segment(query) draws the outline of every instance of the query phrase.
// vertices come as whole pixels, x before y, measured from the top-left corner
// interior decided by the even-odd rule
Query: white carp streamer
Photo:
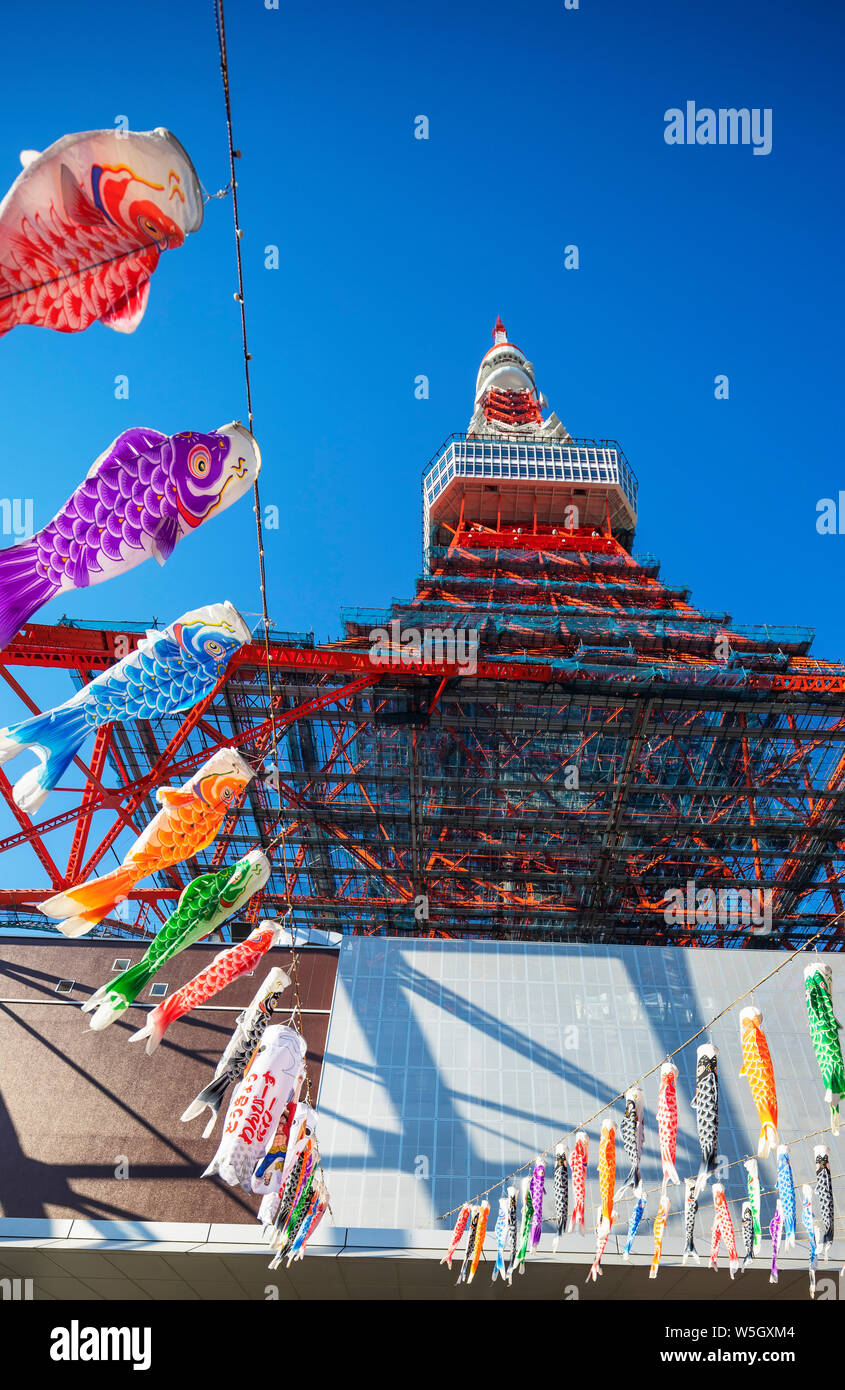
[[[231,1186],[240,1186],[249,1193],[251,1175],[271,1144],[282,1113],[302,1084],[306,1049],[305,1041],[295,1029],[282,1025],[272,1025],[267,1027],[241,1081],[235,1089],[226,1117],[223,1136],[216,1154],[202,1176],[219,1176]]]

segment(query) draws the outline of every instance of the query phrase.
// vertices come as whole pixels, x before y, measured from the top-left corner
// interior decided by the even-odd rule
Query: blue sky
[[[256,431],[263,452],[262,503],[280,507],[280,528],[266,536],[270,611],[278,626],[337,637],[340,605],[381,606],[410,593],[421,562],[419,471],[444,437],[469,421],[476,370],[497,313],[536,366],[539,385],[572,434],[618,438],[640,479],[639,549],[658,553],[665,579],[690,583],[696,603],[744,621],[815,625],[817,656],[845,657],[839,602],[845,538],[816,534],[816,501],[845,487],[842,459],[841,25],[835,4],[695,4],[585,0],[572,12],[561,3],[388,5],[327,3],[267,10],[262,0],[229,1],[227,20],[240,190]],[[210,201],[202,230],[159,263],[145,320],[128,338],[97,324],[78,336],[20,327],[0,341],[0,396],[7,443],[0,495],[16,494],[23,475],[39,526],[47,522],[113,436],[133,425],[204,430],[245,414],[229,200]],[[124,0],[119,7],[45,2],[33,18],[20,8],[3,17],[7,51],[32,58],[6,64],[0,99],[0,184],[12,184],[21,148],[43,148],[65,132],[111,126],[124,114],[134,130],[167,125],[187,148],[209,192],[229,179],[212,4]],[[252,507],[247,501],[178,546],[164,570],[150,562],[121,579],[53,601],[38,616],[168,621],[187,608],[226,597],[254,616],[259,607]],[[663,139],[665,110],[686,104],[772,108],[773,152],[760,158],[748,147],[670,147]],[[71,692],[61,674],[27,677],[36,698],[52,705]],[[20,706],[0,692],[0,721],[17,716]],[[714,399],[715,375],[729,376],[730,399]],[[114,399],[115,376],[129,376],[130,400]],[[430,377],[430,399],[414,399],[414,377]],[[414,139],[414,117],[429,116],[430,139]],[[579,246],[580,269],[564,269],[564,247]],[[265,246],[279,246],[280,269],[264,269]]]

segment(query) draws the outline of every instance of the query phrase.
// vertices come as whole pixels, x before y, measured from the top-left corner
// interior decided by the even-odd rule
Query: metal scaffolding
[[[342,641],[320,646],[307,636],[273,633],[269,691],[262,646],[246,646],[232,661],[221,689],[185,715],[107,727],[94,741],[75,806],[34,823],[13,804],[9,779],[0,772],[0,789],[18,827],[0,841],[0,853],[29,844],[49,885],[0,891],[3,920],[31,924],[38,900],[99,870],[155,812],[154,788],[182,782],[219,746],[237,746],[259,772],[210,849],[132,892],[128,919],[106,927],[144,936],[157,927],[190,877],[272,839],[285,825],[285,862],[277,845],[272,879],[232,932],[285,904],[285,877],[297,927],[360,933],[470,934],[631,943],[796,946],[822,928],[824,949],[842,948],[842,926],[826,926],[843,909],[845,760],[845,666],[809,659],[809,629],[731,626],[729,616],[694,609],[686,586],[662,584],[654,557],[634,558],[611,530],[489,527],[465,519],[451,527],[435,522],[414,598],[378,613],[346,611]],[[0,656],[0,673],[33,711],[22,668],[64,668],[79,686],[113,661],[116,631],[64,623],[28,626]],[[695,890],[768,892],[773,932],[762,936],[704,909],[670,920],[666,905],[692,882]],[[75,832],[64,870],[50,851],[51,837],[66,826]],[[277,730],[279,768],[269,763],[271,707]],[[376,657],[373,629],[387,633]]]

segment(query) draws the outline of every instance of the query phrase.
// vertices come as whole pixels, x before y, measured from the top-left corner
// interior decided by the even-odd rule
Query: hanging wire
[[[214,0],[215,18],[218,41],[221,75],[225,104],[232,202],[238,289],[236,297],[240,310],[243,362],[249,429],[254,433],[254,419],[250,372],[251,357],[248,348],[245,294],[241,243],[243,234],[240,223],[235,159],[241,156],[234,144],[228,60],[223,0]],[[265,559],[259,486],[257,476],[253,484],[261,602],[261,613],[264,629],[264,649],[268,699],[268,714],[271,724],[271,735],[274,767],[279,770],[279,756],[275,714],[272,695],[273,689],[270,649],[270,626],[267,596]],[[286,904],[290,902],[286,838],[283,830],[281,837],[282,857]],[[281,785],[277,789],[277,819],[282,819]]]
[[[264,630],[264,649],[273,763],[277,776],[277,820],[281,822],[280,830],[271,837],[265,848],[268,855],[279,843],[281,847],[285,909],[282,920],[290,917],[291,957],[295,999],[295,1012],[298,1016],[299,1030],[304,1035],[304,1025],[299,982],[298,959],[295,944],[287,849],[287,831],[283,816],[278,740],[273,695],[272,668],[270,649],[270,623],[267,598],[265,558],[258,477],[253,484],[261,601],[261,614]],[[245,294],[241,245],[243,233],[240,224],[235,160],[240,157],[240,151],[235,149],[234,141],[223,0],[214,0],[215,16],[226,117],[230,175],[230,184],[216,194],[207,196],[222,197],[231,189],[234,228],[238,291],[236,297],[240,310],[243,362],[249,429],[252,434],[254,421],[250,373],[251,356],[248,348]],[[311,1086],[306,1057],[305,1068],[306,1101],[311,1105]],[[333,1217],[318,1147],[318,1166],[325,1190],[329,1212]]]
[[[680,1053],[710,1029],[715,1023],[777,974],[799,955],[811,948],[813,944],[845,915],[844,909],[799,947],[784,958],[782,962],[747,989],[665,1057],[667,1062]],[[491,1193],[507,1185],[519,1175],[533,1168],[536,1161],[552,1155],[557,1144],[563,1143],[578,1131],[584,1129],[618,1102],[624,1100],[625,1092],[636,1087],[660,1070],[664,1062],[658,1062],[655,1066],[627,1086],[617,1095],[603,1105],[592,1115],[575,1126],[531,1160],[515,1170],[509,1175],[468,1200],[473,1205]],[[440,1216],[438,1220],[447,1220],[461,1210],[463,1203]]]

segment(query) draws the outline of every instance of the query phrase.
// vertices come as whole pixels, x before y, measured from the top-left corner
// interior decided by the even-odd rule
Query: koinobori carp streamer
[[[782,1227],[782,1214],[779,1202],[778,1201],[773,1218],[769,1225],[769,1231],[772,1249],[772,1257],[770,1278],[769,1283],[777,1283],[779,1275],[778,1266],[778,1257]]]
[[[816,1283],[817,1250],[819,1238],[819,1233],[814,1221],[812,1187],[805,1183],[802,1187],[802,1223],[807,1234],[809,1247],[808,1266],[811,1299],[815,1299]]]
[[[515,1263],[520,1273],[524,1273],[524,1264],[529,1248],[530,1234],[533,1216],[533,1204],[530,1178],[525,1178],[522,1183],[522,1206],[518,1249]]]
[[[241,1081],[235,1089],[227,1112],[223,1135],[217,1152],[202,1176],[218,1175],[231,1186],[240,1186],[249,1193],[251,1175],[271,1143],[280,1115],[301,1083],[305,1068],[306,1042],[297,1031],[287,1026],[271,1024],[265,1031]]]
[[[241,942],[218,953],[204,969],[150,1012],[144,1026],[130,1036],[130,1042],[146,1039],[146,1052],[149,1056],[159,1045],[168,1027],[185,1014],[214,997],[243,974],[254,970],[266,952],[283,941],[283,924],[265,920]]]
[[[506,1247],[508,1259],[507,1278],[509,1286],[511,1285],[517,1258],[518,1242],[518,1196],[516,1187],[510,1186],[507,1190],[507,1224]]]
[[[297,1100],[304,1074],[297,1079],[291,1099],[297,1101],[290,1115],[291,1100],[283,1109],[274,1136],[261,1159],[254,1167],[250,1180],[252,1192],[263,1195],[268,1191],[283,1190],[301,1155],[307,1154],[315,1142],[316,1114],[308,1102]]]
[[[120,333],[132,333],[144,315],[152,276],[163,251],[183,246],[186,237],[201,227],[204,209],[202,189],[192,162],[176,136],[160,126],[145,133],[113,128],[64,135],[42,152],[28,150],[21,152],[22,171],[0,203],[0,336],[22,324],[68,333],[82,331],[98,320]]]
[[[685,1244],[682,1257],[682,1264],[685,1266],[690,1255],[698,1265],[701,1259],[696,1251],[694,1243],[695,1223],[699,1205],[697,1197],[697,1183],[695,1179],[687,1178],[684,1182],[684,1218]]]
[[[845,1067],[840,1036],[841,1026],[834,1013],[833,1000],[833,970],[828,962],[815,962],[804,970],[806,1004],[813,1046],[825,1088],[825,1099],[830,1107],[832,1133],[838,1136],[840,1121],[839,1106],[845,1091]]]
[[[40,911],[56,921],[59,929],[65,936],[80,937],[106,917],[140,879],[191,857],[212,843],[228,810],[239,798],[253,775],[252,769],[234,749],[219,749],[181,788],[162,787],[155,793],[161,809],[127,852],[120,866],[102,877],[64,890],[39,905]]]
[[[466,1282],[467,1276],[475,1246],[475,1242],[480,1216],[481,1209],[478,1204],[471,1207],[466,1246],[463,1259],[457,1281],[458,1284]],[[526,1231],[526,1242],[527,1240],[527,1229]]]
[[[613,1205],[616,1169],[615,1138],[615,1129],[611,1121],[605,1121],[602,1126],[599,1147],[598,1172],[601,1203],[597,1217],[597,1247],[596,1256],[586,1279],[595,1281],[601,1273],[601,1262],[616,1214]]]
[[[796,1238],[796,1200],[794,1184],[787,1145],[779,1145],[777,1152],[777,1187],[783,1223],[782,1237],[783,1241],[783,1249],[787,1251],[794,1247]]]
[[[213,1078],[198,1094],[181,1116],[181,1121],[186,1122],[201,1114],[206,1107],[211,1111],[210,1117],[202,1137],[207,1138],[213,1130],[220,1107],[230,1085],[240,1080],[272,1016],[273,1010],[290,983],[289,976],[277,966],[268,973],[248,1006],[238,1017],[234,1032],[217,1065]]]
[[[739,1261],[735,1241],[734,1227],[723,1184],[715,1183],[713,1187],[714,1213],[715,1219],[718,1225],[719,1232],[728,1253],[730,1265],[730,1276],[733,1281],[739,1266]]]
[[[717,1064],[718,1050],[711,1042],[698,1047],[697,1054],[695,1095],[692,1104],[696,1112],[697,1128],[701,1157],[701,1163],[696,1183],[696,1195],[698,1196],[717,1167],[718,1159],[718,1129],[719,1105]]]
[[[142,959],[96,991],[82,1007],[83,1012],[94,1012],[90,1025],[93,1030],[103,1030],[130,1006],[160,968],[175,955],[219,927],[248,901],[268,881],[271,870],[270,862],[260,850],[253,850],[232,865],[199,876],[184,889],[174,912],[156,936]]]
[[[530,1232],[530,1247],[532,1251],[536,1250],[541,1238],[543,1215],[543,1202],[545,1190],[545,1166],[539,1157],[535,1163],[531,1180],[532,1217]]]
[[[644,1095],[641,1089],[634,1087],[625,1092],[625,1108],[620,1128],[626,1157],[630,1167],[624,1183],[619,1190],[618,1196],[631,1187],[637,1197],[641,1194],[641,1163],[644,1140]]]
[[[762,1240],[761,1215],[761,1191],[760,1187],[758,1163],[757,1159],[753,1157],[745,1161],[744,1165],[746,1172],[748,1199],[752,1214],[754,1237],[753,1254],[757,1256]]]
[[[250,431],[236,421],[205,433],[186,431],[170,436],[148,428],[133,428],[122,434],[96,459],[83,480],[53,519],[34,535],[0,552],[0,651],[10,642],[23,623],[55,595],[91,586],[127,573],[151,557],[164,565],[178,542],[244,496],[258,477],[261,461],[258,446]]]
[[[555,1233],[553,1248],[556,1252],[560,1239],[566,1227],[568,1208],[569,1175],[566,1148],[564,1144],[560,1143],[555,1147],[555,1162],[553,1178],[553,1190]]]
[[[814,1148],[814,1154],[816,1177],[815,1193],[819,1208],[820,1220],[820,1247],[822,1259],[827,1260],[834,1237],[834,1204],[830,1163],[830,1152],[826,1145],[819,1145]]]
[[[586,1193],[589,1146],[588,1136],[584,1130],[578,1130],[575,1137],[575,1143],[570,1158],[574,1199],[569,1224],[569,1232],[578,1229],[583,1236],[585,1228]]]
[[[446,1254],[442,1257],[440,1264],[446,1264],[447,1269],[451,1270],[453,1259],[470,1219],[471,1207],[469,1203],[465,1202],[459,1211]]]
[[[755,1247],[755,1235],[753,1214],[750,1202],[743,1202],[741,1217],[741,1228],[743,1243],[743,1258],[741,1268],[742,1273],[753,1256]]]
[[[490,1207],[486,1199],[481,1202],[472,1253],[469,1274],[467,1283],[471,1284],[477,1270],[485,1239]]]
[[[758,1147],[758,1158],[765,1158],[778,1147],[778,1109],[774,1071],[767,1041],[762,1026],[762,1013],[756,1007],[747,1007],[740,1012],[740,1024],[743,1064],[740,1074],[746,1076],[762,1127]]]
[[[494,1230],[496,1245],[496,1256],[492,1274],[492,1280],[494,1283],[499,1276],[504,1283],[507,1274],[506,1247],[508,1224],[508,1197],[499,1198],[499,1208]]]
[[[95,677],[70,699],[58,706],[0,730],[0,765],[29,748],[39,761],[13,785],[15,803],[28,815],[37,811],[91,733],[109,723],[154,718],[192,708],[210,693],[224,674],[232,656],[250,640],[250,630],[232,604],[224,602],[188,611],[162,631],[150,630],[134,650]]]
[[[643,1193],[638,1198],[631,1212],[625,1245],[622,1254],[624,1260],[628,1261],[636,1237],[646,1209],[647,1199]],[[642,1193],[641,1185],[637,1190]]]
[[[676,1084],[679,1069],[671,1062],[666,1062],[661,1066],[657,1115],[659,1140],[663,1174],[662,1188],[665,1192],[668,1183],[679,1184],[680,1180],[675,1167],[678,1119]]]
[[[649,1279],[656,1279],[661,1259],[663,1239],[670,1209],[668,1192],[663,1189],[657,1213],[655,1217],[653,1229],[653,1256],[649,1272]]]

